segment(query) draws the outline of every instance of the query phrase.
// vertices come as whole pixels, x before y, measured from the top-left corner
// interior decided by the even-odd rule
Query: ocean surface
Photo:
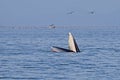
[[[13,28],[6,27],[8,28],[1,27],[0,30],[0,80],[120,80],[120,28],[108,28],[110,27],[104,28],[91,28],[71,27],[56,27],[55,29],[51,29],[47,27],[38,28],[30,27],[32,28],[27,28],[11,27]],[[68,52],[70,53],[62,52],[57,53],[51,51],[51,46],[56,46],[66,48],[68,48],[68,32],[71,32],[74,36],[76,40],[81,51],[80,53],[76,53]]]

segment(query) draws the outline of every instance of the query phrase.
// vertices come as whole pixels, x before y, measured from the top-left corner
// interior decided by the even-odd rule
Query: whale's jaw
[[[69,31],[68,40],[68,45],[69,49],[62,48],[60,47],[52,46],[52,51],[57,52],[76,52],[74,53],[79,52],[80,52],[80,49],[79,49],[75,39],[71,33]]]
[[[74,52],[71,50],[59,47],[53,46],[52,47],[52,51],[55,52]]]
[[[69,31],[68,43],[70,51],[71,50],[74,52],[80,52],[80,51],[77,44],[75,39],[71,33]]]

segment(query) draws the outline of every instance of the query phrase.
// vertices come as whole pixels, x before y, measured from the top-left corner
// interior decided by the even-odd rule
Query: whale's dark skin
[[[52,47],[52,51],[55,52],[74,52],[71,50],[59,47],[53,46]]]

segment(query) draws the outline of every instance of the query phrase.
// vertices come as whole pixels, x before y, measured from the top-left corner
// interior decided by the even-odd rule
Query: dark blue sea
[[[99,28],[95,27],[95,28],[67,27],[57,27],[53,29],[46,27],[35,27],[37,28],[31,27],[32,28],[25,27],[27,28],[21,27],[23,28],[17,27],[0,27],[0,80],[120,80],[120,28],[116,27],[108,28],[110,27],[104,28],[105,27]],[[80,53],[74,53],[70,52],[66,53],[67,52],[61,52],[57,53],[51,51],[51,46],[56,46],[66,48],[68,48],[68,32],[71,32],[74,36],[76,40],[81,51]]]

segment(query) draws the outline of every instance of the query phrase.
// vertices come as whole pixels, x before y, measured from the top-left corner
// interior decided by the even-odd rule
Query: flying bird
[[[66,13],[69,14],[69,15],[75,13],[75,11],[71,11],[71,12]]]
[[[91,14],[92,14],[96,13],[93,11],[88,12]]]

